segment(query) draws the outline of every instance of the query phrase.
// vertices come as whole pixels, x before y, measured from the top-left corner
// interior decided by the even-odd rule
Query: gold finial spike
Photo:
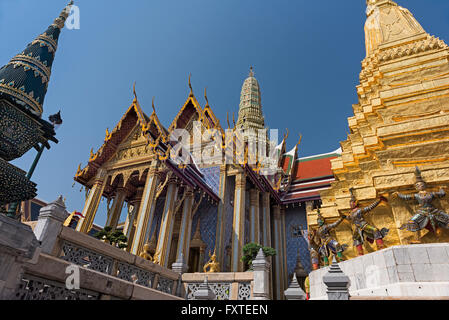
[[[90,155],[91,159],[94,155],[93,148],[91,148]]]
[[[188,84],[190,89],[190,93],[189,96],[193,96],[193,89],[191,83],[191,72],[189,75]]]
[[[205,98],[206,102],[206,106],[209,106],[209,103],[207,95],[207,88],[205,88],[204,93]]]
[[[155,103],[155,97],[153,97],[152,101],[152,105],[153,111],[156,115],[155,105],[154,101]]]
[[[236,125],[235,118],[235,114],[233,111],[233,121],[234,129]]]
[[[228,111],[227,113],[227,119],[228,129],[230,129],[229,113]]]
[[[249,75],[250,77],[254,77],[254,75],[253,66],[250,67],[250,71]]]
[[[134,101],[135,102],[137,102],[136,86],[136,82],[134,82],[133,87]]]
[[[302,141],[302,136],[303,138],[302,134],[299,134],[300,137],[298,143],[296,145],[297,148],[301,143]]]

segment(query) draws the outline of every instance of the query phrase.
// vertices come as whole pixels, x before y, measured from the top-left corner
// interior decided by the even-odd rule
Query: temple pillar
[[[218,207],[216,235],[216,248],[217,260],[220,264],[220,266],[224,266],[225,262],[226,253],[225,246],[225,234],[227,206],[230,200],[230,192],[228,184],[228,179],[227,174],[226,165],[222,165],[220,169],[220,178],[219,193],[220,201]]]
[[[168,262],[170,253],[170,249],[172,240],[174,220],[175,208],[178,190],[178,183],[176,177],[170,177],[167,188],[164,209],[162,213],[162,217],[157,247],[156,251],[156,255],[159,255],[159,264],[164,267],[168,267]]]
[[[251,189],[250,192],[250,236],[249,238],[251,243],[255,243],[260,244],[260,219],[259,196],[259,190],[255,189]]]
[[[192,190],[188,190],[183,205],[181,223],[178,242],[177,249],[176,257],[176,261],[180,260],[182,254],[184,257],[184,261],[189,261],[190,245],[191,236],[192,228],[192,210],[194,199],[194,194]]]
[[[142,198],[142,201],[137,215],[136,228],[130,252],[135,255],[139,255],[142,251],[145,244],[146,239],[147,235],[147,231],[152,222],[154,215],[154,211],[156,204],[155,197],[157,189],[158,184],[160,179],[158,172],[158,161],[154,161],[149,170],[147,176]]]
[[[136,226],[136,218],[139,211],[142,199],[143,192],[143,188],[139,187],[137,190],[135,197],[130,201],[130,205],[134,207],[130,213],[129,211],[126,219],[123,233],[124,233],[128,240],[128,250],[132,249],[131,248],[134,237]]]
[[[114,230],[116,229],[121,215],[124,202],[127,195],[126,189],[122,188],[117,188],[113,203],[110,211],[108,215],[107,220],[105,225],[111,227],[113,231]]]
[[[273,208],[273,242],[274,248],[278,252],[274,258],[274,293],[275,300],[279,300],[283,299],[282,293],[285,291],[284,282],[282,278],[283,270],[282,265],[284,260],[282,256],[283,247],[281,239],[282,237],[281,224],[282,220],[281,213],[281,209],[279,205],[275,205]]]
[[[281,264],[282,270],[282,275],[281,275],[283,283],[284,288],[282,292],[282,293],[286,290],[288,289],[288,284],[289,280],[287,264],[287,255],[286,238],[285,217],[285,209],[283,206],[281,209],[281,219],[280,223],[281,237],[281,244],[282,252],[281,256],[283,260],[282,260]]]
[[[245,237],[245,205],[246,183],[246,174],[240,173],[236,175],[235,189],[234,206],[233,228],[232,243],[231,272],[243,272],[244,270],[243,262],[241,260],[243,254],[242,250],[244,245]]]
[[[262,221],[263,223],[261,227],[262,228],[261,233],[262,231],[262,245],[266,247],[270,247],[272,246],[271,239],[271,229],[270,208],[270,194],[269,192],[265,192],[262,196]]]
[[[85,218],[81,218],[77,225],[76,230],[83,233],[87,234],[92,227],[99,205],[104,189],[106,181],[107,175],[105,170],[100,168],[97,173],[95,180],[86,200],[85,205],[83,209],[82,214]]]

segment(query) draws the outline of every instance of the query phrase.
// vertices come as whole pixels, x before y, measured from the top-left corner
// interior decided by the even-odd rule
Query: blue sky
[[[300,132],[304,136],[298,155],[303,156],[331,152],[339,147],[339,141],[345,140],[348,129],[347,117],[352,116],[352,104],[357,103],[356,89],[362,60],[365,55],[363,26],[365,21],[365,0],[288,1],[248,0],[131,0],[125,1],[77,0],[81,13],[81,30],[63,30],[44,107],[44,117],[61,110],[65,124],[56,132],[60,143],[45,152],[32,180],[38,183],[39,198],[52,202],[60,193],[66,197],[69,210],[83,210],[84,197],[78,184],[72,189],[73,177],[79,164],[86,165],[91,148],[98,149],[103,141],[106,127],[112,130],[132,101],[132,83],[136,81],[139,100],[145,112],[151,114],[151,98],[156,96],[156,108],[161,121],[168,126],[188,96],[187,74],[192,73],[192,84],[198,100],[204,105],[203,91],[207,86],[209,102],[224,126],[227,111],[238,113],[241,86],[252,64],[262,89],[262,102],[267,126],[281,130],[290,129],[289,148],[295,144]],[[54,0],[0,0],[0,65],[5,64],[51,23],[68,1]],[[449,42],[449,2],[445,0],[398,0],[399,4],[408,8],[429,33]],[[32,150],[14,164],[28,171],[36,152]],[[104,222],[104,202],[95,222]]]

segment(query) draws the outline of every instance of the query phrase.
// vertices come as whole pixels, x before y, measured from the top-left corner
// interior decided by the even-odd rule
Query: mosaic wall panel
[[[165,198],[163,198],[157,200],[156,206],[154,214],[153,222],[151,226],[151,230],[148,241],[149,240],[150,240],[153,234],[153,232],[156,232],[156,236],[158,236],[160,230],[160,226],[162,217],[162,213],[164,208],[165,202]]]
[[[311,272],[310,254],[308,249],[307,232],[307,226],[305,206],[304,204],[302,207],[290,208],[286,210],[285,222],[286,226],[285,235],[286,233],[287,257],[287,266],[289,275],[293,273],[295,269],[299,248],[301,262],[307,272]]]
[[[206,263],[209,259],[209,252],[213,253],[215,248],[216,234],[217,217],[217,213],[218,207],[206,201],[204,198],[197,213],[194,217],[192,224],[192,231],[191,238],[193,238],[197,225],[199,218],[201,223],[200,228],[201,238],[205,244],[206,243],[205,259],[202,263]]]
[[[16,108],[5,102],[0,100],[0,128],[3,128],[0,131],[0,156],[5,160],[10,161],[20,157],[33,147],[37,143],[39,142],[40,134],[40,126],[28,116],[27,116]]]
[[[216,167],[200,168],[200,171],[204,174],[204,178],[206,182],[218,196],[219,192],[220,174],[220,166],[214,166]]]

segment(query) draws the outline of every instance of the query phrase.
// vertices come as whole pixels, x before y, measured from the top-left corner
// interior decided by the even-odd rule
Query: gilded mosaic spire
[[[262,111],[261,98],[260,86],[257,80],[254,76],[254,72],[252,66],[250,70],[249,77],[245,81],[242,88],[237,126],[238,129],[264,129],[265,125],[264,118]]]
[[[409,10],[400,6],[392,0],[367,0],[367,18],[365,26],[366,46],[367,57],[368,56],[381,45],[421,34],[425,33],[424,30]]]
[[[0,96],[11,101],[21,108],[31,113],[36,116],[41,117],[43,112],[43,105],[49,82],[54,59],[58,44],[58,41],[61,31],[70,12],[73,1],[71,1],[44,33],[40,35],[28,45],[24,51],[17,55],[6,65],[0,69]]]

